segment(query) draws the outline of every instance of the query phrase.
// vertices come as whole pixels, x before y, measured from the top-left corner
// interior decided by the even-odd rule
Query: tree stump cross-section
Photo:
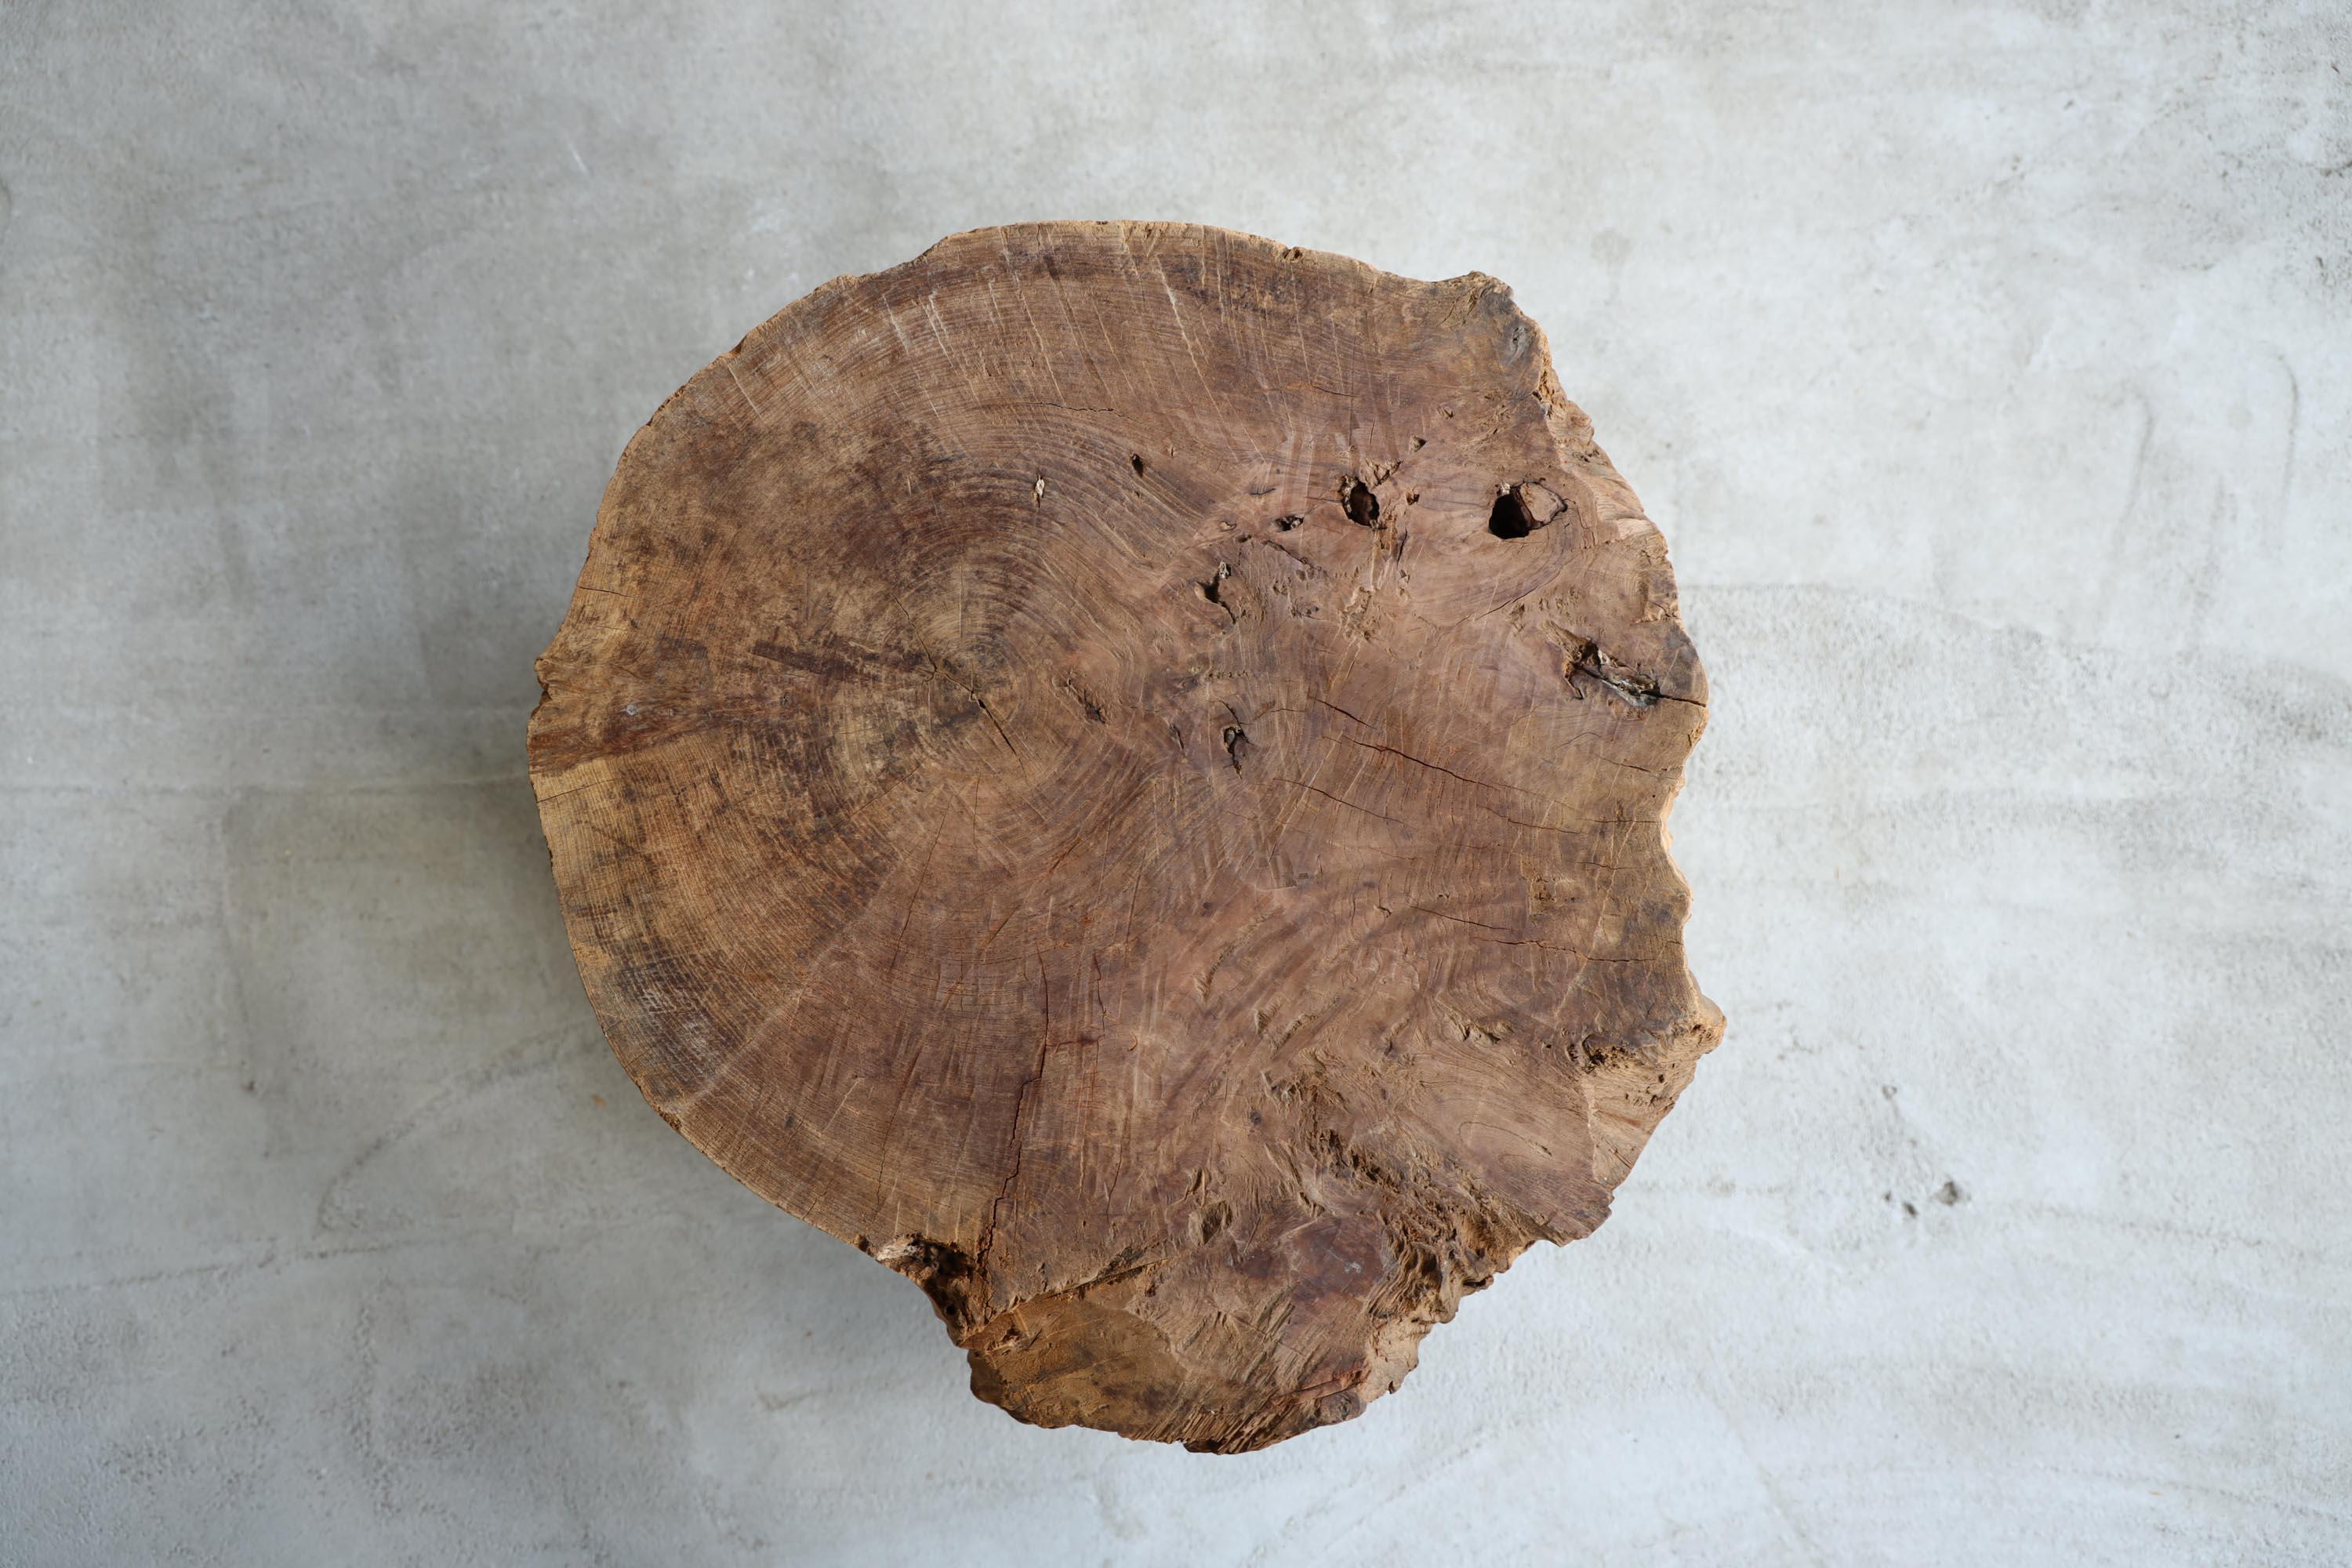
[[[570,934],[591,1000],[616,1054],[660,1115],[755,1192],[919,1283],[971,1363],[973,1392],[1023,1418],[1241,1452],[1354,1415],[1412,1369],[1421,1338],[1533,1242],[1584,1236],[1722,1026],[1684,964],[1685,890],[1663,825],[1706,710],[1704,676],[1680,622],[1664,543],[1555,381],[1543,335],[1489,277],[1424,282],[1211,227],[1053,222],[965,233],[891,270],[823,285],[692,378],[631,441],[605,495],[569,615],[541,661],[530,762]]]

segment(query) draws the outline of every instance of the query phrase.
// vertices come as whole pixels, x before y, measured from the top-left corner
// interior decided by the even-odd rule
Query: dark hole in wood
[[[1514,485],[1496,497],[1488,522],[1488,531],[1495,536],[1506,539],[1524,539],[1532,531],[1533,522],[1518,486]]]

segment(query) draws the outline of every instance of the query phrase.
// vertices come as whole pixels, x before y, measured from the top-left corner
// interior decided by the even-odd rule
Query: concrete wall
[[[644,0],[527,5],[18,1],[0,23],[0,1560],[12,1563],[2332,1563],[2352,1559],[2352,28],[2341,5],[1609,4],[934,7]],[[1591,1242],[1530,1256],[1429,1342],[1423,1371],[1360,1421],[1240,1459],[1020,1427],[977,1402],[917,1289],[740,1191],[648,1112],[601,1044],[566,951],[521,764],[531,664],[563,608],[602,485],[625,437],[690,371],[816,281],[899,261],[951,229],[1039,216],[1197,217],[1433,277],[1490,270],[1550,330],[1562,377],[1670,537],[1717,701],[1675,826],[1697,901],[1691,952],[1732,1028]]]

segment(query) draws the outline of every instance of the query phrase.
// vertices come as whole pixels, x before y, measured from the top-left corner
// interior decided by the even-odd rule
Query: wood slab
[[[541,661],[530,766],[586,991],[619,1058],[659,1114],[754,1191],[919,1283],[970,1359],[974,1392],[1022,1418],[1240,1452],[1355,1415],[1412,1368],[1421,1338],[1533,1242],[1585,1236],[1723,1025],[1685,967],[1685,893],[1663,825],[1707,709],[1662,539],[1555,381],[1544,336],[1490,277],[1423,282],[1223,230],[1180,225],[1047,223],[959,234],[901,267],[819,287],[692,378],[631,441],[605,495],[569,616]]]

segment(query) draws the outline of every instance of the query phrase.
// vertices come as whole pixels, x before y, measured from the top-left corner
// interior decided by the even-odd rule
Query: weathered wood
[[[920,1283],[971,1362],[974,1392],[1025,1419],[1242,1451],[1355,1414],[1412,1366],[1421,1337],[1533,1242],[1584,1236],[1722,1026],[1684,966],[1685,895],[1662,826],[1706,700],[1661,539],[1555,382],[1542,334],[1486,276],[1429,284],[1210,227],[1045,223],[958,235],[901,268],[818,288],[693,378],[631,442],[606,494],[570,614],[541,665],[530,765],[579,966],[612,1046],[659,1113],[741,1182]]]

